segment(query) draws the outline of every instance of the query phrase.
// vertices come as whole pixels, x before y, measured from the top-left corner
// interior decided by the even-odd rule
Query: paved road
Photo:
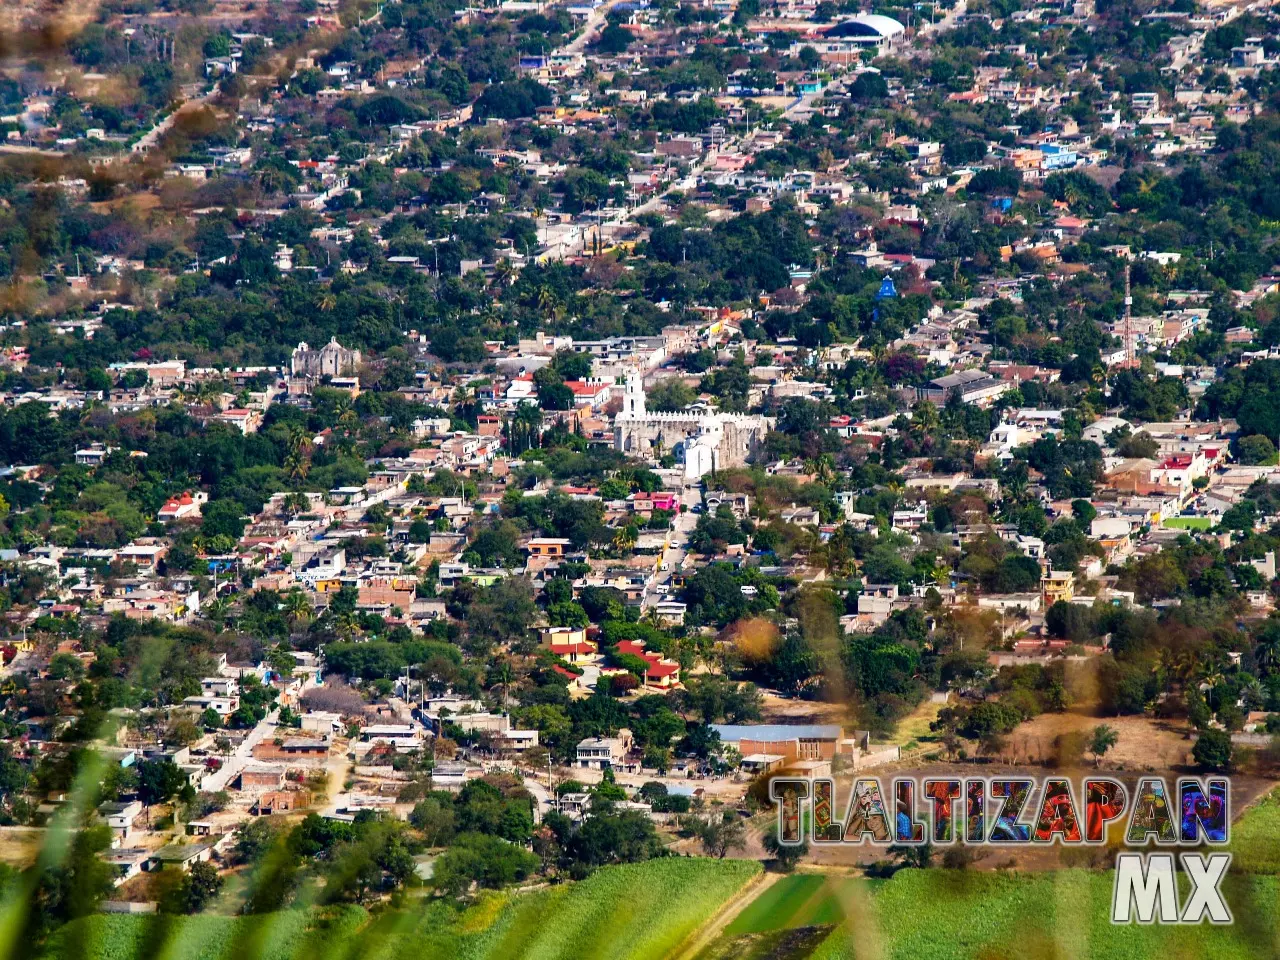
[[[662,555],[662,563],[667,569],[656,569],[651,576],[642,599],[642,609],[648,609],[672,594],[662,594],[657,589],[659,585],[669,583],[672,575],[680,571],[688,556],[689,539],[697,523],[698,515],[692,512],[693,505],[701,503],[701,484],[695,483],[683,486],[680,502],[690,508],[676,515],[670,536]]]
[[[215,83],[213,88],[198,98],[182,103],[130,147],[130,152],[118,155],[127,159],[130,154],[144,153],[151,149],[166,132],[172,128],[178,116],[183,112],[195,109],[208,103],[218,92],[218,87]]]
[[[604,3],[592,10],[583,26],[582,32],[567,44],[555,51],[560,54],[572,55],[582,53],[586,46],[598,37],[599,32],[603,30],[608,14],[615,6],[624,0],[612,0],[612,2]]]
[[[545,784],[545,772],[540,780],[533,772],[521,770],[525,787],[534,797],[536,802],[534,811],[535,823],[541,823],[546,814],[554,810],[551,793]]]
[[[269,736],[274,736],[280,710],[275,709],[253,728],[232,754],[225,759],[221,768],[205,778],[199,788],[206,792],[216,792],[226,789],[228,784],[234,780],[247,765],[252,758],[252,751],[255,746]]]
[[[959,17],[966,13],[966,0],[958,0],[955,6],[944,15],[943,19],[933,23],[926,23],[917,31],[917,38],[927,36],[933,33],[945,32],[954,28]]]

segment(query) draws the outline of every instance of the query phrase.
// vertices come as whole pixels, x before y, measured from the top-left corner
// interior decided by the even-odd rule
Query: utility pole
[[[1131,369],[1134,364],[1134,355],[1131,326],[1131,310],[1132,306],[1131,285],[1131,265],[1126,261],[1125,269],[1124,312],[1123,332],[1126,355],[1126,369]]]

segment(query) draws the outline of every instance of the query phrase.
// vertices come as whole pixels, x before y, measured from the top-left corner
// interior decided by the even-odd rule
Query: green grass
[[[885,882],[837,876],[798,875],[781,880],[744,911],[726,931],[726,937],[767,934],[773,930],[840,924],[811,956],[813,960],[844,960],[858,956],[880,956],[890,960],[931,960],[1060,957],[1079,957],[1094,960],[1138,960],[1212,956],[1216,960],[1245,960],[1276,956],[1276,907],[1280,881],[1272,877],[1229,876],[1223,889],[1237,921],[1232,927],[1113,926],[1109,921],[1113,874],[1076,870],[1031,874],[906,869]]]
[[[1229,848],[1233,854],[1232,871],[1260,874],[1280,874],[1280,790],[1275,790],[1259,800],[1232,826]]]
[[[321,911],[290,910],[261,917],[204,916],[175,918],[151,916],[99,915],[69,924],[52,939],[45,953],[46,960],[395,960],[561,960],[656,960],[668,956],[762,869],[756,862],[675,857],[600,870],[584,881],[522,894],[490,893],[462,913],[434,900],[382,912],[374,918],[358,907]]]
[[[1208,530],[1212,528],[1214,522],[1208,517],[1173,517],[1163,519],[1162,526],[1173,529]]]
[[[731,896],[761,871],[758,863],[746,861],[718,861],[684,858],[671,858],[600,871],[584,882],[519,898],[501,928],[492,928],[485,940],[485,951],[476,957],[552,960],[559,958],[616,958],[620,960],[648,960],[666,957],[710,917]]]

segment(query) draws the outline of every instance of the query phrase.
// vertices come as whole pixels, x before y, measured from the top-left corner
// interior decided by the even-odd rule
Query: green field
[[[600,870],[585,881],[516,895],[490,894],[461,914],[438,902],[421,903],[398,910],[388,910],[371,919],[364,909],[349,907],[333,911],[287,911],[255,919],[208,916],[179,918],[103,915],[72,923],[55,937],[45,955],[48,960],[336,960],[389,960],[429,958],[472,960],[658,960],[669,955],[739,889],[760,873],[760,864],[747,861],[670,858]]]
[[[1258,801],[1232,826],[1229,848],[1233,855],[1232,871],[1259,874],[1280,874],[1280,791],[1274,791]]]
[[[1204,531],[1213,527],[1213,521],[1208,517],[1173,517],[1162,520],[1162,526],[1173,529],[1183,529]]]
[[[771,931],[819,926],[832,931],[817,950],[775,952],[772,957],[829,960],[867,956],[921,960],[961,958],[1084,957],[1111,960],[1176,957],[1253,958],[1277,956],[1276,907],[1280,884],[1274,877],[1229,877],[1223,888],[1237,920],[1233,927],[1111,926],[1109,919],[1113,875],[1074,869],[1041,874],[903,870],[886,882],[816,874],[790,876],[776,883],[738,916],[710,955],[733,955],[731,940],[747,945]]]
[[[842,960],[865,957],[893,960],[1040,958],[1096,958],[1100,960],[1178,960],[1211,956],[1216,960],[1280,957],[1280,800],[1279,791],[1261,800],[1233,826],[1231,849],[1237,858],[1223,888],[1236,920],[1233,927],[1112,926],[1108,919],[1113,884],[1110,872],[1072,870],[1038,873],[906,869],[885,881],[840,874],[802,873],[780,878],[751,902],[701,954],[699,960]],[[463,912],[426,898],[372,915],[358,906],[288,911],[263,917],[208,916],[179,918],[100,915],[68,925],[51,941],[44,960],[432,960],[659,960],[672,955],[728,900],[761,872],[758,864],[748,861],[671,858],[600,870],[586,880],[520,894],[489,893]]]

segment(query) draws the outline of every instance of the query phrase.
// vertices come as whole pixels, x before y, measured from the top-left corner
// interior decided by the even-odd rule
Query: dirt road
[[[783,874],[764,872],[755,878],[724,905],[720,911],[691,936],[672,956],[678,960],[693,960],[723,933],[729,924],[752,902],[775,883]]]

